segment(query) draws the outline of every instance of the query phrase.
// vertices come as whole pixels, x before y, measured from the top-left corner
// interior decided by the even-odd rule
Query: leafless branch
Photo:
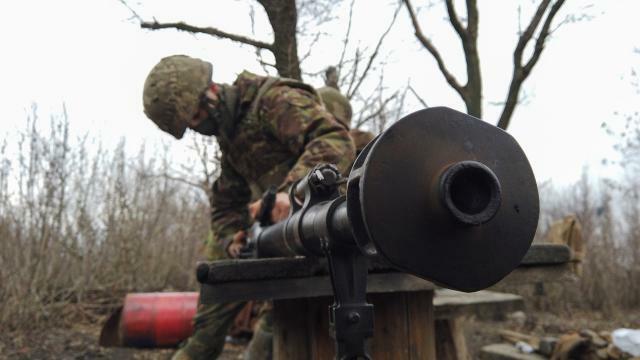
[[[338,73],[342,73],[342,71],[349,41],[352,27],[353,12],[355,1],[356,0],[352,0],[350,5],[349,16],[348,24],[344,39],[343,40],[343,47],[341,55],[337,65],[338,71]]]
[[[196,33],[207,34],[213,36],[230,40],[268,50],[273,51],[273,45],[268,43],[256,40],[243,36],[222,31],[216,28],[208,27],[199,27],[190,25],[183,22],[169,23],[160,23],[156,21],[151,22],[142,22],[140,27],[153,30],[165,29],[170,28],[196,34]]]
[[[142,23],[143,21],[142,19],[136,11],[131,7],[129,5],[126,0],[119,0],[119,2],[125,6],[132,14],[132,19],[135,19]]]
[[[263,56],[262,53],[262,49],[258,48],[256,48],[256,56],[259,63],[265,72],[265,73],[270,74],[269,67],[277,69],[275,64],[272,64],[265,61]]]
[[[355,128],[358,128],[364,125],[368,122],[377,117],[381,115],[386,109],[387,104],[397,97],[398,93],[397,91],[390,96],[382,101],[378,109],[369,115],[365,117],[360,118],[356,124]]]
[[[537,38],[533,54],[529,60],[524,67],[525,78],[528,75],[539,59],[544,47],[545,42],[547,38],[550,33],[550,29],[553,19],[563,4],[565,0],[559,0],[554,3],[551,9]]]
[[[355,56],[353,60],[353,65],[350,76],[349,84],[347,90],[347,94],[351,93],[351,90],[357,80],[357,77],[359,65],[362,58],[362,53],[360,49],[361,48],[356,48],[355,52]],[[347,96],[348,97],[350,101],[352,99]]]
[[[454,8],[453,0],[446,0],[446,4],[447,12],[449,17],[449,21],[460,38],[464,40],[467,36],[466,29],[464,29],[455,11],[455,6]]]
[[[442,57],[437,49],[430,40],[424,34],[417,19],[417,17],[410,0],[403,0],[409,13],[414,29],[416,37],[435,59],[441,72],[450,86],[456,90],[460,95],[464,97],[464,88],[450,72],[447,68]]]
[[[411,85],[408,85],[408,89],[419,101],[425,108],[427,108],[429,107],[425,101],[423,99],[415,90]]]
[[[515,108],[519,101],[519,94],[523,83],[529,75],[542,54],[546,40],[549,36],[552,22],[557,13],[563,5],[566,0],[559,0],[555,1],[548,13],[546,12],[552,0],[543,0],[539,5],[536,12],[525,30],[521,35],[513,55],[514,69],[505,104],[497,126],[503,129],[507,128]],[[529,42],[533,37],[544,17],[544,22],[538,34],[535,44],[533,52],[529,60],[523,66],[523,56],[524,50]],[[545,12],[547,14],[545,19]]]
[[[523,54],[527,44],[534,35],[535,31],[542,19],[551,0],[543,0],[539,5],[532,19],[529,24],[521,35],[519,39],[513,56],[516,66],[521,66]]]
[[[349,91],[347,93],[347,98],[351,99],[358,90],[361,85],[367,76],[370,70],[375,59],[378,55],[381,47],[386,37],[392,28],[395,23],[401,7],[401,4],[399,4],[395,11],[391,22],[385,31],[380,37],[373,52],[369,58],[369,60],[363,72],[360,76],[357,82],[353,88],[350,87]]]
[[[321,32],[317,32],[312,40],[306,53],[301,57],[299,61],[300,65],[310,56],[314,48],[314,47],[317,43],[322,35],[327,35]]]

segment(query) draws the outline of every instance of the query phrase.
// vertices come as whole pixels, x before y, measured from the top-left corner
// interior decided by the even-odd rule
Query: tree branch
[[[350,6],[349,15],[349,19],[346,33],[343,42],[343,48],[341,54],[340,59],[337,65],[339,75],[341,73],[342,73],[346,53],[352,27],[353,13],[354,5],[356,0],[352,0]]]
[[[273,51],[273,45],[243,36],[235,34],[228,33],[212,27],[199,27],[190,25],[183,22],[169,23],[159,23],[156,21],[151,22],[141,22],[141,28],[155,30],[171,28],[192,33],[200,33],[231,40],[237,42],[250,45],[259,48]]]
[[[427,108],[429,107],[425,101],[423,99],[415,90],[411,85],[408,85],[408,90],[412,92],[412,93],[419,101],[425,108]]]
[[[465,40],[467,36],[466,29],[462,25],[455,11],[455,6],[454,8],[453,0],[446,0],[446,5],[447,11],[451,25],[452,25],[459,37]]]
[[[557,0],[553,5],[547,17],[541,30],[536,41],[534,52],[529,60],[525,65],[523,69],[525,79],[526,78],[539,59],[544,47],[547,38],[550,33],[551,24],[555,16],[566,0]]]
[[[540,4],[534,16],[529,24],[525,30],[520,36],[513,56],[515,66],[520,67],[522,66],[522,59],[524,50],[527,44],[530,40],[543,17],[549,4],[551,0],[543,0]]]
[[[142,18],[139,15],[125,0],[119,0],[119,2],[125,6],[132,14],[132,17],[130,18],[134,18],[141,22],[143,22]]]
[[[472,37],[477,37],[478,25],[478,20],[479,16],[477,6],[477,0],[466,0],[467,8],[467,33]]]
[[[550,3],[550,0],[543,0],[540,4],[535,14],[530,23],[522,34],[514,51],[514,70],[502,114],[500,116],[497,126],[503,129],[507,128],[516,106],[519,101],[519,94],[523,83],[529,75],[543,52],[545,42],[550,32],[551,24],[555,16],[566,0],[557,0],[553,5],[547,15],[536,42],[533,54],[524,66],[522,64],[523,53],[526,46],[532,37],[541,21]]]
[[[423,33],[419,24],[414,10],[411,4],[410,0],[403,0],[409,13],[415,31],[415,35],[421,43],[431,54],[435,59],[441,72],[450,86],[453,87],[464,99],[464,89],[453,75],[448,70],[439,52],[432,43]]]
[[[357,91],[363,82],[372,66],[373,63],[378,54],[384,40],[394,25],[401,6],[400,3],[394,14],[391,22],[388,27],[385,31],[380,37],[372,54],[369,58],[369,60],[362,74],[359,78],[356,84],[347,95],[348,100],[349,98],[350,100]]]
[[[358,120],[358,121],[355,126],[355,128],[359,128],[371,120],[381,115],[386,109],[386,105],[392,100],[397,97],[398,93],[396,93],[398,92],[394,93],[389,97],[382,101],[382,102],[377,110],[369,115]]]

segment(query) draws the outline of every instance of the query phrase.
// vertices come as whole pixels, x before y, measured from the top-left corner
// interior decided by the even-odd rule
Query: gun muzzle
[[[320,195],[337,182],[330,176],[323,176],[325,183],[309,184],[319,180],[310,175],[292,191],[296,209],[286,221],[264,229],[258,242],[260,256],[323,255],[328,246],[358,247],[360,252],[368,256],[378,256],[396,268],[451,288],[466,291],[474,291],[491,286],[512,271],[520,262],[529,248],[537,227],[539,208],[537,186],[532,170],[522,149],[510,135],[498,128],[463,113],[442,107],[423,110],[404,117],[367,145],[357,158],[349,175],[346,197]],[[331,172],[328,167],[319,170]],[[319,190],[309,191],[312,186]]]

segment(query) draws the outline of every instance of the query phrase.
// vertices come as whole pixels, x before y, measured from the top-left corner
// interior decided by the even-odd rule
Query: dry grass
[[[640,200],[640,184],[636,177],[630,176],[633,169],[627,169],[627,178],[622,181],[599,180],[596,184],[590,179],[586,170],[577,183],[562,189],[552,188],[549,184],[541,186],[541,219],[538,233],[543,235],[550,224],[568,214],[576,214],[581,223],[586,251],[584,263],[584,274],[578,280],[577,287],[571,291],[563,291],[554,302],[566,308],[603,311],[611,314],[640,306]]]
[[[198,189],[159,175],[171,172],[166,158],[146,154],[144,147],[133,157],[126,156],[124,141],[113,150],[106,150],[84,138],[71,141],[66,112],[51,119],[48,131],[44,134],[34,106],[24,130],[11,140],[17,145],[19,157],[8,156],[8,139],[0,149],[0,327],[7,329],[28,328],[46,324],[51,320],[60,321],[92,316],[114,305],[124,292],[170,289],[192,289],[195,285],[193,267],[202,242],[208,231],[208,203],[204,194]]]

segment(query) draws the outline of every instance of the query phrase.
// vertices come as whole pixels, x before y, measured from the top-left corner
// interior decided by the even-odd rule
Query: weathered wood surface
[[[480,359],[485,360],[544,360],[549,358],[536,354],[526,354],[521,352],[512,345],[504,343],[506,344],[494,344],[488,345],[482,348],[480,356]]]
[[[211,263],[209,275],[209,284],[201,285],[201,302],[206,303],[249,300],[269,300],[327,296],[332,295],[332,289],[329,277],[326,274],[326,265],[324,259],[310,258],[279,258],[277,259],[240,260],[225,260]],[[533,283],[541,281],[563,281],[571,278],[567,265],[569,252],[567,247],[562,245],[552,246],[533,246],[526,265],[521,266],[492,288],[499,289],[507,287],[511,284]],[[372,264],[368,282],[368,293],[380,293],[404,291],[421,291],[437,288],[434,284],[411,275],[398,272],[389,268],[384,269],[380,263]],[[556,265],[550,265],[561,260],[565,260]]]
[[[301,278],[328,274],[326,259],[318,258],[294,257],[296,258],[237,259],[221,260],[210,263],[207,283],[212,284],[234,281],[291,278]],[[534,267],[568,263],[571,254],[570,249],[564,245],[536,244],[531,247],[523,259],[520,267]],[[381,260],[373,260],[370,266],[370,273],[396,271]]]
[[[434,301],[435,313],[437,319],[449,319],[457,317],[472,316],[472,315],[482,319],[495,320],[501,317],[505,314],[524,309],[524,302],[522,296],[511,294],[485,290],[472,293],[467,293],[446,289],[439,289],[435,291]]]
[[[368,296],[368,301],[376,307],[374,334],[368,344],[369,352],[375,360],[404,360],[435,359],[435,338],[434,317],[432,304],[433,290],[426,291],[372,294]],[[334,342],[329,333],[329,320],[327,308],[333,301],[330,297],[290,300],[279,300],[274,302],[274,359],[302,359],[319,360],[335,358]]]
[[[448,360],[470,360],[463,329],[463,325],[464,319],[461,317],[454,317],[456,318],[444,319],[437,319],[435,325],[437,359]]]
[[[201,286],[201,302],[208,303],[254,300],[271,300],[301,298],[328,296],[333,296],[333,291],[329,276],[324,275],[304,278],[298,278],[227,282]],[[367,279],[367,293],[384,293],[404,291],[418,291],[435,289],[435,285],[429,282],[408,274],[394,272],[388,273],[370,274]]]
[[[521,262],[521,266],[539,266],[561,264],[566,264],[571,258],[571,251],[569,247],[565,245],[553,244],[533,244]]]

